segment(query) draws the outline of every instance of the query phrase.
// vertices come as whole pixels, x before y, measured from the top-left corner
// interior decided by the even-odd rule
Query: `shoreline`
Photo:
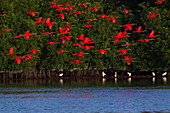
[[[64,78],[69,78],[69,79],[77,77],[80,78],[130,78],[128,77],[135,78],[146,78],[157,77],[161,77],[165,76],[166,77],[170,77],[170,73],[168,69],[168,71],[163,71],[159,72],[148,70],[142,71],[127,71],[123,70],[109,69],[80,69],[74,68],[76,69],[69,69],[71,70],[65,69],[43,69],[35,70],[37,69],[31,70],[33,69],[18,71],[0,71],[0,80],[20,79],[23,80],[30,79],[34,80],[35,79],[47,79]],[[166,72],[168,73],[165,75],[161,75]],[[130,76],[128,73],[129,72],[132,74]],[[104,76],[103,77],[103,72],[106,75]],[[156,75],[153,75],[153,71],[154,73]]]

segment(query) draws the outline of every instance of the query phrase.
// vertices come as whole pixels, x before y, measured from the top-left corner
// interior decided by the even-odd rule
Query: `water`
[[[146,112],[170,112],[170,80],[161,78],[157,79],[151,79],[125,79],[121,80],[111,79],[110,80],[106,79],[71,79],[73,80],[67,79],[66,80],[60,79],[56,80],[24,81],[1,81],[0,86],[0,113],[66,113],[71,112],[75,113],[94,112],[102,112],[100,113],[107,112],[135,113]]]

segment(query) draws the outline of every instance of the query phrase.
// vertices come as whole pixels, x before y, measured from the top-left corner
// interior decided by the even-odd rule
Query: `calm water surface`
[[[85,79],[63,80],[64,79],[57,80],[23,81],[0,81],[0,113],[66,113],[71,112],[75,113],[94,112],[121,112],[125,113],[156,112],[170,112],[170,81],[168,78],[164,79],[160,78],[161,79],[128,79],[120,80],[114,79],[110,80],[104,79]]]

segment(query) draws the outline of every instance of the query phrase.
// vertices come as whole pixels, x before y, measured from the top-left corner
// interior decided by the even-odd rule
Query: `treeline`
[[[86,0],[15,0],[2,0],[0,6],[0,14],[7,14],[4,16],[0,17],[0,71],[7,71],[5,70],[13,71],[29,69],[61,69],[84,68],[99,68],[97,69],[111,68],[125,70],[168,70],[170,63],[170,51],[169,47],[170,43],[169,38],[169,29],[170,19],[169,21],[170,14],[168,1],[165,1],[161,4],[156,4],[154,0],[132,0],[129,2],[122,0],[96,0],[94,1]],[[128,30],[129,36],[121,38],[124,42],[116,43],[112,43],[117,33],[124,31],[124,27],[121,27],[122,25],[134,23],[132,30]],[[92,37],[92,43],[86,45],[93,46],[89,50],[85,50],[81,47],[72,44],[81,43],[77,38],[83,34],[86,37]],[[12,57],[27,55],[30,50],[39,50],[34,56],[34,57],[28,60],[21,59],[21,63],[18,65]],[[45,32],[55,32],[50,35],[46,35],[42,37],[35,37],[35,35],[31,35],[27,41],[25,37],[15,38],[12,37],[23,34],[28,30],[39,35]],[[70,6],[76,6],[71,10],[55,11],[58,7],[51,7],[53,2],[59,4],[67,4]],[[43,23],[35,23],[36,19],[41,17],[44,19],[51,18],[51,22],[56,22],[51,29]],[[63,35],[59,35],[59,27],[66,28],[66,22],[69,22],[72,26],[68,34]],[[159,36],[148,42],[141,43],[140,39],[146,39],[153,29],[155,31],[155,35],[159,35]],[[117,17],[115,23],[109,21],[108,17],[100,19],[98,17],[103,14],[109,15],[109,17]],[[129,65],[123,60],[125,55],[135,59],[134,61]],[[135,28],[139,27],[140,25],[145,32],[141,33],[134,33]],[[124,55],[119,55],[119,51],[117,51],[123,49],[131,49]],[[67,40],[63,44],[61,38],[64,36],[72,36],[68,42]],[[89,54],[86,54],[81,57],[74,55],[72,55],[81,51]],[[18,54],[8,55],[10,48],[14,48],[14,52],[18,52]],[[154,17],[149,17],[149,11],[160,15]],[[66,13],[64,19],[59,18],[56,14]],[[104,54],[99,54],[98,49],[105,49],[108,48]],[[97,12],[92,12],[91,7],[95,7],[100,6]],[[59,44],[51,45],[45,44],[52,41],[57,42]],[[76,16],[73,13],[77,11],[82,11],[83,13]],[[126,46],[122,46],[125,42],[129,42],[131,45],[127,48]],[[82,3],[89,3],[86,8],[83,6],[77,4]],[[62,49],[69,51],[59,54],[58,53],[60,49]],[[71,63],[78,59],[85,62],[79,63]],[[86,20],[90,18],[94,18],[98,20],[90,22]],[[82,26],[92,24],[93,27],[86,28]],[[39,12],[32,16],[27,12]],[[125,10],[132,10],[132,12],[126,13],[121,12]],[[9,32],[2,29],[13,29]]]

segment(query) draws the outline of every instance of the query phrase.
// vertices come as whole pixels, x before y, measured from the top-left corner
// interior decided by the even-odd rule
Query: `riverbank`
[[[160,72],[152,71],[151,70],[141,71],[136,71],[132,72],[123,70],[109,69],[74,69],[70,70],[66,69],[41,69],[39,70],[26,70],[13,72],[11,71],[0,71],[0,79],[6,80],[11,79],[43,79],[60,78],[60,77],[63,78],[82,77],[85,77],[83,78],[89,77],[102,78],[100,77],[111,78],[126,78],[130,77],[135,78],[149,78],[154,76],[153,73],[154,72],[155,76],[155,77],[170,76],[170,75],[169,71],[166,71],[168,73],[164,75],[161,75],[166,72],[164,71]],[[106,75],[104,76],[103,77],[103,72]]]

